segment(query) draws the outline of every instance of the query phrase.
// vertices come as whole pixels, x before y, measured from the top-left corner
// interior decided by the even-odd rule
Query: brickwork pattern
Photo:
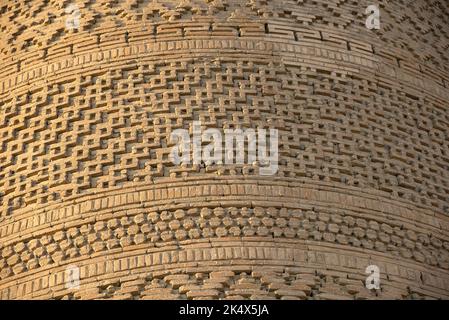
[[[0,3],[0,299],[346,299],[406,299],[449,298],[449,29],[449,12],[444,0],[380,1],[381,30],[370,30],[365,27],[365,9],[372,2],[364,0],[152,0],[76,1],[81,15],[79,30],[70,30],[65,26],[67,1],[17,0]],[[191,129],[193,121],[201,121],[204,128],[274,128],[279,130],[280,169],[274,177],[259,176],[257,165],[174,165],[169,158],[173,129]],[[381,290],[371,292],[364,287],[366,266],[373,264],[381,268]],[[76,292],[65,287],[65,269],[72,264],[80,267],[82,288]]]

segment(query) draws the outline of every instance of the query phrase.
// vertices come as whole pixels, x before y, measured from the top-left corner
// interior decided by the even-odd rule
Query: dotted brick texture
[[[19,0],[0,2],[0,299],[449,299],[449,11],[446,0],[380,1],[381,30],[367,30],[365,10],[373,2],[364,0],[74,0],[80,11],[79,30],[66,27],[68,1]],[[257,165],[173,165],[169,159],[171,131],[191,128],[193,121],[201,121],[204,128],[274,128],[279,130],[280,169],[275,176],[259,176]],[[367,290],[365,268],[370,265],[380,266],[381,290]],[[68,266],[77,266],[80,271],[80,289],[66,288]]]

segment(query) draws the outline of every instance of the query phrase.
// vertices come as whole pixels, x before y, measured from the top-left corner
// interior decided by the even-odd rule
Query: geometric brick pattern
[[[449,66],[447,52],[449,48],[448,9],[441,0],[381,2],[381,30],[367,30],[364,12],[370,1],[333,0],[263,1],[256,0],[80,1],[80,30],[71,32],[65,28],[65,4],[54,1],[22,1],[0,4],[0,299],[45,298],[93,299],[98,298],[144,299],[255,298],[278,299],[449,298]],[[181,128],[189,129],[199,119],[204,128],[275,128],[279,130],[279,170],[274,177],[258,176],[257,163],[246,165],[175,165],[169,160],[171,131]],[[372,293],[364,287],[365,269],[371,263],[381,266],[382,290]],[[80,266],[83,287],[77,293],[64,288],[64,270],[69,265]]]

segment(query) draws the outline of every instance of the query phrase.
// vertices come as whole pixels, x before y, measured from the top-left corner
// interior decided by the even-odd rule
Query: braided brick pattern
[[[365,25],[367,1],[335,0],[178,0],[76,1],[81,17],[78,31],[66,28],[68,1],[18,0],[0,4],[0,299],[90,299],[99,298],[144,299],[167,298],[196,299],[268,298],[283,299],[449,298],[449,143],[448,10],[443,0],[380,1],[381,30],[368,30]],[[200,121],[205,128],[274,128],[279,130],[279,170],[274,177],[258,176],[257,163],[245,165],[174,165],[169,158],[171,133],[177,129],[191,129],[193,121]],[[374,293],[364,288],[365,268],[373,263],[381,267],[382,289]],[[81,289],[75,292],[64,287],[66,266],[77,265],[81,271]]]

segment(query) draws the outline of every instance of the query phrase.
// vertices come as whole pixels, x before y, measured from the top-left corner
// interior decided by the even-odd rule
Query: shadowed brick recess
[[[84,0],[77,1],[7,0],[0,2],[0,299],[449,299],[449,11],[446,0],[407,0],[379,1],[381,29],[367,29],[365,10],[373,1],[357,0]],[[279,171],[273,176],[258,175],[258,163],[243,165],[174,165],[168,157],[173,146],[169,138],[174,129],[191,129],[193,121],[201,121],[203,128],[271,128],[279,130]],[[370,264],[380,267],[381,289],[367,290],[365,270]],[[79,29],[66,28],[67,6],[72,3],[80,7]],[[67,288],[67,267],[80,268],[80,289]]]

